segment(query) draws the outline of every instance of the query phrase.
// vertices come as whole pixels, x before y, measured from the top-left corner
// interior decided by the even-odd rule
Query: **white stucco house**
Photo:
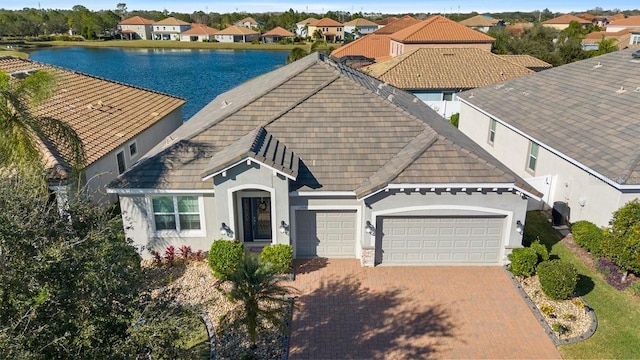
[[[220,95],[149,152],[133,167],[110,184],[109,191],[119,196],[126,233],[148,258],[150,250],[162,250],[169,245],[208,250],[215,239],[237,239],[249,247],[260,248],[268,244],[291,244],[297,257],[359,258],[364,266],[385,265],[483,264],[503,265],[512,249],[520,247],[528,197],[538,198],[541,194],[412,95],[315,53],[300,60],[252,80]]]
[[[180,40],[180,34],[187,31],[192,28],[190,23],[172,17],[166,18],[153,24],[152,40]]]
[[[607,225],[613,211],[640,195],[640,115],[640,60],[631,57],[632,50],[627,49],[584,60],[494,85],[471,90],[458,94],[461,103],[460,130],[544,194],[543,199],[547,206],[553,206],[555,202],[565,203],[570,208],[569,221],[588,220],[600,226]]]

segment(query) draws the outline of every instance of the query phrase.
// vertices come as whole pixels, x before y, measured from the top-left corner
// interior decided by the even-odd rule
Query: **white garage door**
[[[382,254],[378,256],[378,261],[386,265],[400,264],[495,264],[499,261],[504,223],[504,217],[498,218],[492,217],[382,217],[380,230],[382,235],[381,248]]]
[[[296,254],[298,258],[311,257],[346,258],[351,258],[355,257],[356,222],[356,215],[355,211],[351,212],[339,211],[321,211],[299,210],[295,212],[296,220],[296,227],[295,231],[296,235]]]

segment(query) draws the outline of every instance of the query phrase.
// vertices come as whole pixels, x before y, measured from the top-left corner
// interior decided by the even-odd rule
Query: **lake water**
[[[246,81],[285,64],[289,51],[233,50],[137,49],[71,47],[32,51],[29,59],[124,83],[181,97],[188,101],[183,108],[183,116],[186,121],[218,95],[233,88]]]

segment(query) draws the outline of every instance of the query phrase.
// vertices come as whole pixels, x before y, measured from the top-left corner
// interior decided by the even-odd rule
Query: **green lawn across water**
[[[587,358],[598,359],[640,359],[640,301],[628,293],[618,291],[606,283],[601,275],[591,270],[563,244],[559,242],[560,237],[541,212],[530,212],[527,216],[525,232],[529,237],[537,237],[551,249],[551,254],[556,256],[575,265],[582,277],[578,284],[577,290],[594,310],[598,320],[598,327],[596,333],[587,340],[572,344],[559,346],[559,350],[565,359],[583,359]]]

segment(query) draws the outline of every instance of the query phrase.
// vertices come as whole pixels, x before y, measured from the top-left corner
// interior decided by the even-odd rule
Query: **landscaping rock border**
[[[588,339],[594,334],[597,329],[597,323],[598,325],[596,314],[586,301],[582,297],[578,297],[585,305],[585,309],[589,309],[587,313],[591,319],[591,325],[587,332],[578,336],[566,339],[560,339],[549,325],[545,318],[536,305],[526,293],[520,283],[510,271],[505,267],[503,268],[520,294],[521,295],[536,318],[541,324],[555,345],[561,345],[574,343]]]

